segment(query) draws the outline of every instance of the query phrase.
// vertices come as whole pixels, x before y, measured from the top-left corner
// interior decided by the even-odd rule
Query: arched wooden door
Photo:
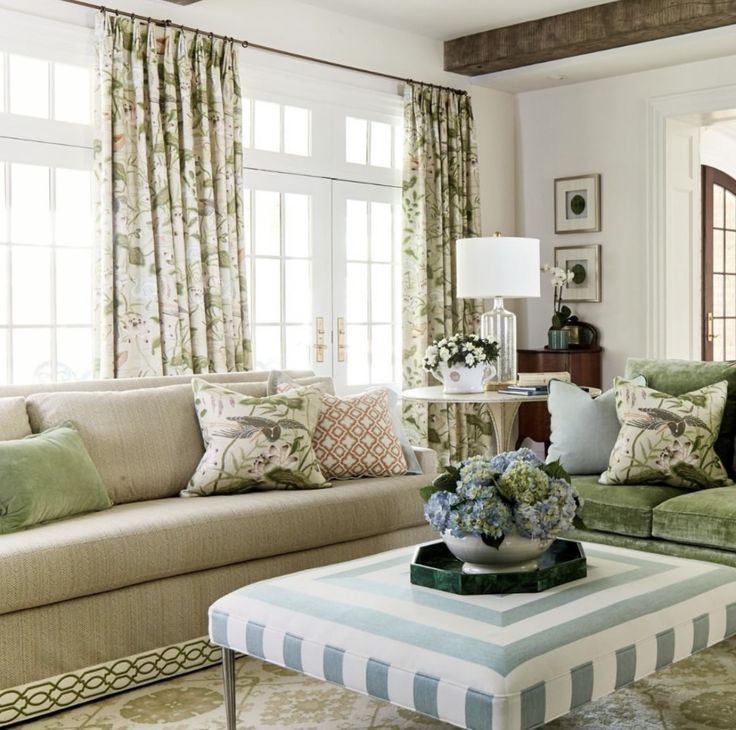
[[[736,180],[720,170],[707,166],[702,166],[703,237],[703,288],[702,356],[704,360],[736,360]]]

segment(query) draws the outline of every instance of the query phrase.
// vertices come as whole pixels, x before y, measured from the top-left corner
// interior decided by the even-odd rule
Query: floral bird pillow
[[[664,483],[673,486],[694,489],[726,486],[732,484],[723,465],[713,447],[719,431],[726,402],[727,382],[722,381],[676,397],[616,377],[614,381],[617,416],[622,425],[610,458],[608,468],[601,476],[600,483],[608,484]]]
[[[250,397],[195,377],[192,382],[195,406],[205,447],[205,453],[188,485],[179,495],[184,497],[239,493],[257,489],[310,489],[330,486],[320,470],[311,442],[321,404],[321,389],[317,386],[310,386],[267,397]]]

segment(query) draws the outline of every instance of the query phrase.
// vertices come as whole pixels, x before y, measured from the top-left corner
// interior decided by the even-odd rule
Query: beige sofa
[[[177,498],[204,453],[187,376],[21,387],[0,387],[0,397],[23,396],[31,428],[35,433],[68,419],[76,425],[115,505],[110,509],[0,536],[0,727],[53,710],[217,662],[220,653],[205,640],[207,607],[217,597],[253,581],[419,542],[433,537],[423,518],[418,490],[436,470],[433,451],[416,450],[425,475],[334,482],[331,489],[308,491],[278,491],[189,499]],[[265,395],[266,372],[204,376],[250,395]],[[311,373],[291,372],[295,378]]]

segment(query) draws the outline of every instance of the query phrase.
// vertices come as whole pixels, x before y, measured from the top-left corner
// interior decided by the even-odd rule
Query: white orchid
[[[553,287],[553,299],[554,313],[552,319],[552,329],[562,329],[571,317],[572,313],[568,306],[562,305],[562,294],[563,290],[573,279],[575,275],[573,271],[554,266],[545,263],[542,267],[543,272],[551,274],[551,283]]]

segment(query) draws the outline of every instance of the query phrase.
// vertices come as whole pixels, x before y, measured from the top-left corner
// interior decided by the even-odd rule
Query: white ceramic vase
[[[477,365],[473,367],[468,367],[463,364],[456,364],[448,367],[445,362],[440,362],[436,371],[431,371],[434,377],[443,384],[443,392],[449,394],[472,393],[482,393],[484,381],[493,376],[495,369],[490,365]]]
[[[458,538],[446,531],[441,536],[452,554],[459,560],[464,561],[463,572],[472,574],[535,571],[538,559],[550,546],[555,539],[536,540],[519,535],[515,528],[511,529],[498,547],[489,546],[479,537],[471,535]]]

